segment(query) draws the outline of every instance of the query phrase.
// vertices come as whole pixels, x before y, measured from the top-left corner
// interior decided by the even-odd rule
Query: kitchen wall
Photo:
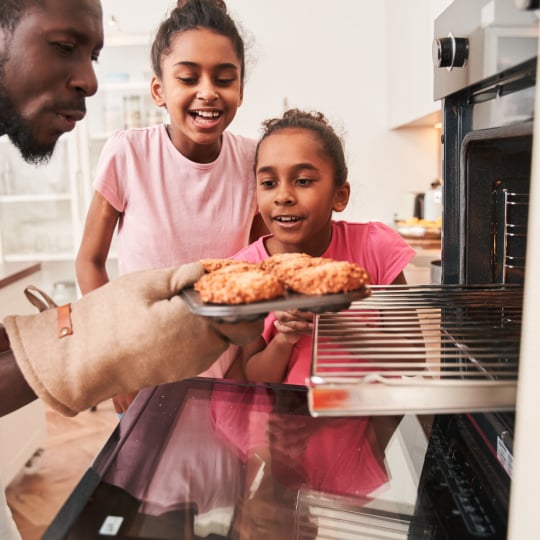
[[[391,131],[388,115],[389,92],[388,39],[387,11],[393,0],[375,2],[366,0],[292,0],[226,0],[230,13],[245,30],[249,58],[244,102],[230,130],[257,138],[262,119],[280,114],[286,106],[320,110],[326,114],[344,137],[349,164],[352,195],[350,205],[342,215],[343,219],[362,220],[376,219],[391,223],[398,208],[403,214],[403,193],[426,190],[433,178],[439,176],[439,131],[432,127],[405,127]],[[130,0],[103,0],[105,20],[114,15],[122,32],[143,32],[153,30],[175,2],[164,0],[140,3],[135,11]],[[415,58],[409,60],[414,67]],[[425,55],[432,55],[429,48]],[[403,80],[403,86],[411,81]]]

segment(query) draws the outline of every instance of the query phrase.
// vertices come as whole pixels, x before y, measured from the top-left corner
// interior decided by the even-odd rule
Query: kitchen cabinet
[[[0,417],[0,478],[4,486],[8,485],[21,470],[38,454],[46,436],[46,427],[44,403],[40,400],[36,400],[8,415]],[[35,313],[36,309],[27,301],[22,291],[28,283],[39,284],[41,273],[39,263],[27,262],[0,264],[0,320],[9,314],[28,314]]]
[[[62,136],[49,162],[38,166],[25,163],[15,146],[4,136],[0,138],[0,263],[35,260],[73,262],[79,247],[87,211],[93,193],[92,186],[97,162],[104,143],[114,130],[162,122],[165,118],[162,110],[154,106],[150,99],[149,87],[152,70],[149,61],[151,34],[127,34],[116,32],[106,37],[106,44],[96,68],[99,85],[98,94],[87,101],[87,116],[72,132]]]
[[[85,119],[78,128],[81,165],[81,188],[84,208],[88,207],[93,193],[92,186],[100,153],[104,144],[114,131],[120,129],[142,127],[163,122],[166,118],[165,111],[155,106],[150,98],[150,83],[152,72],[150,57],[150,49],[153,36],[148,33],[127,34],[122,32],[112,32],[105,37],[105,45],[96,68],[96,73],[99,83],[98,93],[87,102],[88,113]]]
[[[4,136],[0,138],[0,168],[1,172],[0,193],[0,262],[62,260],[73,259],[81,229],[80,217],[81,213],[78,189],[80,178],[80,164],[78,158],[77,133],[71,133],[64,136],[58,143],[56,152],[48,163],[37,166],[25,163],[15,146]]]
[[[387,23],[388,47],[387,54],[388,76],[388,106],[389,124],[392,129],[407,126],[420,126],[431,127],[440,121],[440,102],[433,99],[433,78],[432,47],[434,20],[451,2],[451,0],[415,0],[415,2],[403,2],[399,0],[387,0]]]

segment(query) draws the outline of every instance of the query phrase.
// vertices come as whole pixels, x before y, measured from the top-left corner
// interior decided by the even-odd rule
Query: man
[[[39,397],[65,415],[73,415],[117,394],[193,376],[207,369],[231,343],[243,344],[260,333],[262,322],[228,325],[219,325],[192,314],[178,294],[182,288],[192,284],[202,273],[201,265],[195,263],[174,269],[144,271],[124,276],[85,296],[75,303],[28,316],[11,316],[4,319],[5,328],[0,325],[0,417]],[[39,164],[51,156],[60,135],[73,129],[85,113],[85,99],[97,92],[97,82],[93,67],[103,45],[102,9],[99,0],[3,0],[0,12],[0,135],[7,134],[27,161]],[[0,540],[18,538],[11,521],[1,515],[4,504],[0,501]],[[5,495],[0,485],[0,498]]]
[[[191,314],[177,293],[184,287],[192,284],[203,273],[199,264],[193,264],[174,269],[139,272],[119,279],[69,306],[26,317],[6,317],[0,338],[1,350],[11,347],[14,353],[3,353],[0,363],[0,416],[14,410],[39,396],[63,413],[72,415],[126,387],[143,387],[196,375],[214,361],[230,342],[243,342],[257,334],[261,324],[217,325]],[[103,45],[102,10],[99,0],[4,0],[0,14],[0,134],[7,134],[28,162],[39,163],[49,158],[60,135],[73,129],[85,113],[85,98],[97,92],[97,82],[93,67]],[[100,376],[106,370],[107,377]]]

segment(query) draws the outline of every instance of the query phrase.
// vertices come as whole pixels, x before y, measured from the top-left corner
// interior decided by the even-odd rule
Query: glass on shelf
[[[55,151],[47,163],[36,166],[25,162],[16,147],[11,143],[7,143],[2,149],[2,155],[0,159],[0,195],[6,197],[13,197],[52,194],[64,194],[69,192],[69,165],[68,150],[66,142],[66,137],[62,137],[56,146]]]
[[[124,125],[126,129],[143,127],[142,126],[141,97],[138,95],[127,95],[123,97],[124,107]]]
[[[2,233],[2,247],[4,258],[35,255],[50,257],[65,256],[74,252],[74,234],[73,230],[70,200],[44,200],[37,203],[21,199],[2,205],[2,211],[0,215],[0,229]]]

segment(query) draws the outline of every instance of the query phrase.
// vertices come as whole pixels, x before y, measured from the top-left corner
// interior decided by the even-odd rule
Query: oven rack
[[[523,287],[515,285],[424,285],[420,286],[373,286],[371,297],[352,303],[349,309],[336,313],[323,313],[316,316],[313,339],[312,370],[308,383],[309,407],[313,416],[345,416],[399,414],[425,414],[514,410],[518,373]]]
[[[367,498],[346,496],[323,493],[303,488],[298,491],[296,501],[295,532],[294,540],[310,540],[314,538],[314,530],[318,539],[335,540],[355,539],[360,538],[367,540],[407,540],[414,508],[407,504]]]

